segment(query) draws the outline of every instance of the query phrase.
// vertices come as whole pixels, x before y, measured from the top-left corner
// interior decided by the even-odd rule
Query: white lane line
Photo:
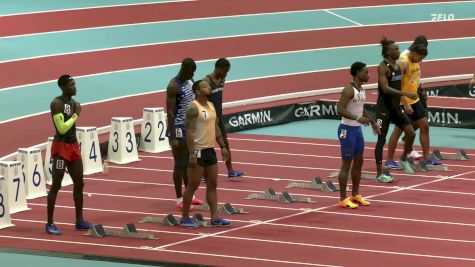
[[[340,18],[357,25],[362,26],[364,25],[362,24],[357,22],[353,20],[352,20],[340,15],[328,10],[329,9],[326,9],[322,10],[330,14]]]

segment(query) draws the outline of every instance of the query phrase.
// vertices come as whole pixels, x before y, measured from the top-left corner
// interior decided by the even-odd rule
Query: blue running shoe
[[[83,221],[76,222],[75,227],[76,230],[87,230],[94,226],[92,224],[88,222],[83,220]]]
[[[230,221],[217,217],[219,218],[217,218],[211,221],[211,225],[213,226],[224,227],[228,227],[232,224],[231,223]]]
[[[206,183],[205,177],[203,175],[200,179],[201,183]]]
[[[241,171],[236,170],[232,170],[228,172],[228,178],[236,178],[243,177],[245,173]]]
[[[181,219],[180,221],[180,225],[188,228],[198,228],[199,226],[198,224],[194,222],[191,218],[187,218],[185,219]]]
[[[440,165],[444,164],[442,162],[438,160],[433,157],[432,157],[428,159],[424,162],[428,165]]]
[[[386,167],[390,169],[396,169],[398,170],[402,169],[401,165],[396,162],[397,161],[392,160],[391,161],[387,161],[385,164]]]
[[[46,224],[45,229],[46,233],[56,235],[60,235],[62,234],[60,230],[53,224]]]

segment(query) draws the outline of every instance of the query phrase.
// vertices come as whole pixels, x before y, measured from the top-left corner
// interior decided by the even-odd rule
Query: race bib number
[[[201,158],[201,150],[195,150],[195,154],[196,158]]]
[[[64,160],[57,160],[56,163],[56,169],[62,170],[62,168],[63,170],[65,166],[64,162],[65,164]]]
[[[177,128],[176,130],[176,134],[175,134],[177,138],[182,138],[183,136],[183,132],[181,128]]]
[[[342,139],[346,139],[347,135],[347,130],[346,129],[342,129],[340,133],[340,138]]]
[[[382,129],[382,119],[377,119],[377,123],[380,129],[381,127]]]

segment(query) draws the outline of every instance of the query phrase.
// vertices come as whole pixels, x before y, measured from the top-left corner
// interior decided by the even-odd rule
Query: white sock
[[[179,198],[177,198],[176,202],[177,200],[177,204],[178,204],[183,201],[183,198],[181,197]]]

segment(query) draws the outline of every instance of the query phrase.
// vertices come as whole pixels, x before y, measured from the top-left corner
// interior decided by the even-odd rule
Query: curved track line
[[[460,22],[440,22],[437,27],[431,27],[429,23],[383,26],[371,28],[345,29],[276,34],[236,38],[222,39],[139,47],[52,57],[0,64],[0,73],[4,73],[9,79],[0,80],[0,90],[10,89],[11,87],[32,85],[45,81],[52,81],[56,79],[58,74],[67,69],[72,75],[77,76],[143,67],[171,64],[181,61],[181,57],[191,51],[195,60],[202,60],[212,58],[217,58],[223,55],[229,57],[244,56],[244,55],[329,47],[341,47],[351,45],[360,45],[374,43],[385,33],[392,32],[391,39],[408,41],[413,39],[413,32],[422,32],[430,39],[470,37],[473,33],[471,25],[475,25],[475,21],[464,21]],[[18,69],[31,71],[31,75],[23,75]],[[359,37],[347,39],[350,34]],[[45,64],[50,67],[44,68]]]
[[[38,10],[27,12],[8,13],[0,15],[0,17],[7,17],[18,16],[31,15],[49,13],[55,13],[71,11],[90,10],[110,8],[119,7],[142,6],[152,5],[156,4],[180,2],[192,2],[198,0],[163,0],[161,1],[146,1],[131,3],[121,3],[123,4],[118,3],[116,4],[102,5],[78,6],[74,7],[59,9]]]
[[[240,0],[227,1],[217,0],[209,0],[207,1],[201,1],[170,4],[160,4],[144,5],[86,10],[64,11],[60,12],[33,14],[29,15],[0,17],[0,24],[5,25],[14,25],[11,27],[4,27],[0,32],[0,37],[45,32],[83,28],[89,28],[122,24],[129,24],[156,21],[161,21],[214,16],[219,9],[219,14],[227,16],[251,13],[257,13],[287,11],[318,9],[348,8],[358,6],[374,6],[381,2],[376,0],[362,0],[358,1],[344,0],[335,2],[330,0],[310,1],[273,0],[271,5],[264,1]],[[412,4],[432,3],[436,2],[443,3],[448,1],[389,0],[384,3],[397,5]],[[76,17],[72,22],[70,17]],[[189,10],[195,11],[190,14]]]

